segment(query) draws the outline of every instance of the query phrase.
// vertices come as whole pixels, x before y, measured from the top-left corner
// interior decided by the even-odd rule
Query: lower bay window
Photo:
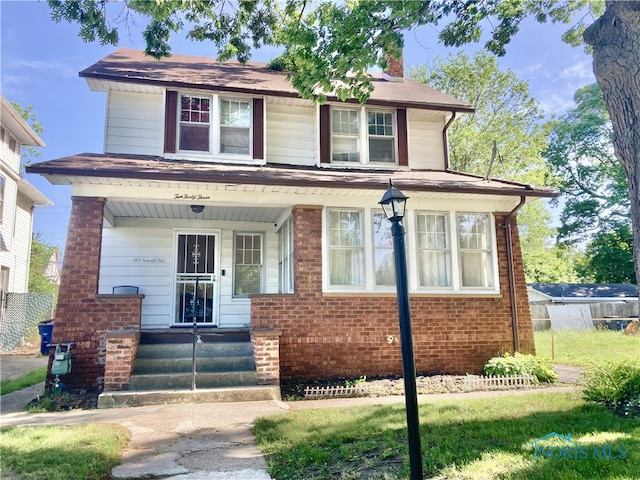
[[[420,292],[473,291],[494,292],[497,284],[494,265],[495,257],[494,225],[491,214],[483,213],[417,211],[405,217],[405,240],[409,270],[411,291]],[[390,223],[379,210],[328,208],[326,214],[327,250],[326,285],[329,290],[342,291],[361,290],[395,291],[395,265]]]

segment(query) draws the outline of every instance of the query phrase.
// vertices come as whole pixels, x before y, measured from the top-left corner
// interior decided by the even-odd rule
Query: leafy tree
[[[584,261],[579,263],[577,267],[578,272],[584,280],[602,283],[636,283],[637,278],[635,274],[633,260],[633,241],[631,229],[628,225],[621,225],[615,230],[599,232],[587,247]]]
[[[495,163],[490,175],[542,185],[548,183],[549,169],[540,153],[546,145],[548,129],[545,125],[543,113],[534,97],[530,94],[528,81],[518,79],[513,70],[501,71],[495,57],[485,52],[477,52],[471,59],[465,52],[449,56],[446,61],[437,56],[428,64],[408,69],[409,76],[419,83],[424,83],[473,105],[476,112],[462,116],[450,125],[448,132],[451,168],[480,175],[487,175],[495,144],[501,159]]]
[[[529,183],[547,184],[553,181],[551,170],[540,153],[547,145],[549,127],[535,98],[530,94],[528,82],[518,79],[513,70],[501,71],[495,58],[485,52],[478,52],[471,58],[464,53],[449,56],[447,61],[437,57],[427,64],[407,69],[411,78],[472,104],[475,110],[473,114],[464,115],[451,124],[448,131],[451,169],[483,175],[489,174],[491,158],[500,154],[491,171],[491,175]],[[537,202],[527,205],[519,212],[518,220],[527,282],[544,283],[576,280],[572,262],[571,247],[555,245],[556,229],[551,226],[551,217],[544,203]]]
[[[579,277],[575,267],[582,256],[574,247],[561,243],[556,243],[557,229],[551,225],[552,221],[551,215],[543,202],[539,201],[525,205],[518,215],[518,222],[526,282],[531,283],[557,283],[561,282],[574,283],[578,281]]]
[[[30,105],[23,109],[17,102],[10,102],[12,106],[39,136],[44,130],[44,128],[37,118],[32,105]],[[40,150],[33,146],[23,145],[21,149],[21,170],[23,171],[25,167],[31,164],[37,158],[41,157],[42,153]]]
[[[640,1],[544,0],[540,1],[518,0],[491,1],[465,0],[402,1],[382,0],[311,3],[307,0],[243,0],[233,4],[224,0],[171,0],[165,1],[129,0],[125,2],[125,13],[118,7],[115,16],[110,16],[109,0],[49,0],[53,19],[80,23],[80,36],[86,41],[98,40],[104,44],[117,44],[119,36],[115,22],[135,13],[149,21],[144,32],[147,54],[160,58],[170,54],[169,41],[172,33],[188,29],[187,36],[195,40],[212,40],[217,46],[220,60],[235,57],[242,61],[247,60],[252,49],[264,45],[283,46],[283,64],[293,68],[288,77],[303,97],[324,101],[326,94],[332,93],[343,99],[351,97],[365,102],[373,87],[366,70],[374,65],[386,67],[385,54],[397,56],[403,45],[403,32],[419,25],[445,23],[440,29],[440,38],[446,46],[457,46],[481,40],[483,27],[491,31],[484,47],[494,54],[503,55],[511,37],[517,34],[522,19],[532,16],[539,22],[571,22],[573,14],[588,6],[595,20],[586,30],[585,15],[562,38],[575,45],[583,39],[592,48],[596,79],[602,90],[614,131],[614,151],[627,176],[632,220],[636,273],[640,272],[640,133],[640,119]]]
[[[45,272],[50,260],[56,249],[57,248],[44,242],[40,233],[36,233],[33,237],[31,247],[31,253],[29,271],[28,291],[35,293],[52,293],[57,295],[58,289],[58,285],[46,277]]]
[[[544,154],[551,166],[561,177],[560,189],[563,194],[564,206],[561,216],[560,239],[571,242],[588,240],[600,232],[616,229],[618,225],[630,225],[629,193],[625,173],[621,164],[616,160],[613,150],[613,133],[610,120],[600,88],[596,83],[579,89],[574,96],[576,106],[556,121],[549,139],[549,144]]]

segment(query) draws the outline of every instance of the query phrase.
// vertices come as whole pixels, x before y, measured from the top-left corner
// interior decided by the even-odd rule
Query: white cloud
[[[562,78],[580,81],[580,83],[584,83],[585,80],[592,80],[594,76],[591,63],[589,60],[582,60],[570,66],[563,69],[560,74],[560,78]]]
[[[77,73],[77,68],[69,64],[57,61],[37,60],[31,60],[17,59],[6,63],[5,70],[16,71],[25,70],[36,71],[40,73],[55,74],[61,77],[76,77]]]

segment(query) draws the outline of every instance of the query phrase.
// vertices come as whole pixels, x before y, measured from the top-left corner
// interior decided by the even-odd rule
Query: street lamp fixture
[[[423,480],[423,475],[417,397],[415,361],[413,346],[410,308],[408,290],[404,227],[401,223],[404,217],[407,197],[394,187],[390,179],[389,187],[379,203],[382,207],[387,218],[391,223],[391,230],[393,239],[400,331],[404,381],[410,468],[410,480]]]

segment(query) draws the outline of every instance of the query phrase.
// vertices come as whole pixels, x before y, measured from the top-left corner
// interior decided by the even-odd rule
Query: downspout
[[[514,349],[514,353],[520,351],[520,343],[518,329],[519,329],[519,325],[517,309],[517,303],[515,279],[515,274],[513,258],[512,236],[511,221],[512,219],[524,204],[527,197],[521,195],[519,204],[510,212],[505,216],[505,226],[504,224],[506,238],[507,256],[510,296],[512,323]]]
[[[451,111],[452,115],[445,125],[442,132],[444,152],[444,167],[445,171],[449,171],[450,169],[449,154],[447,134],[447,130],[456,117],[456,111]]]

